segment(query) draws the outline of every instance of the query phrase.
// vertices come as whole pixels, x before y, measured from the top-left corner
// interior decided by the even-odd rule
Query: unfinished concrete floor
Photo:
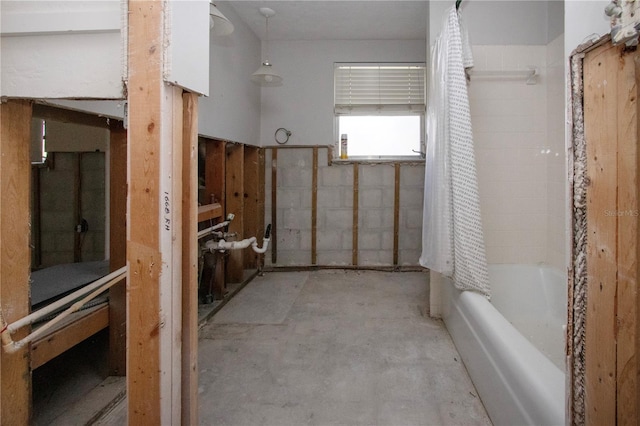
[[[385,272],[327,270],[312,272],[287,272],[269,273],[254,279],[201,329],[199,348],[199,418],[202,425],[301,425],[305,424],[380,425],[486,425],[490,422],[443,323],[428,318],[428,275],[420,272],[389,273]]]

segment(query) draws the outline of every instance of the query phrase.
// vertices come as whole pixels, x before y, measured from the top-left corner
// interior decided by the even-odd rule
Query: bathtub
[[[454,288],[450,280],[437,275],[435,282],[441,293],[441,312],[443,319],[485,407],[494,425],[564,425],[565,419],[564,331],[566,327],[566,276],[545,266],[531,265],[488,265],[492,291],[491,302],[477,292],[460,292]]]

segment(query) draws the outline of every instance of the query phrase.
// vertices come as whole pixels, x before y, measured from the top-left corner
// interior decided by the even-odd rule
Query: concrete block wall
[[[76,159],[77,153],[54,153],[56,163],[52,169],[39,169],[41,186],[40,196],[41,214],[41,251],[42,267],[74,262],[74,254],[76,215],[74,211],[74,195]],[[81,189],[81,211],[89,226],[89,231],[85,234],[81,249],[82,261],[105,260],[105,155],[101,152],[83,153],[80,167],[82,184]]]
[[[279,149],[277,161],[277,266],[304,266],[312,264],[311,242],[313,158],[313,150],[309,148],[294,149]],[[327,148],[321,147],[318,151],[316,265],[345,266],[352,265],[353,255],[354,165],[336,162],[329,166]],[[395,172],[393,164],[374,164],[360,163],[358,167],[358,266],[393,266]],[[421,247],[422,212],[424,164],[402,165],[400,178],[399,265],[417,265]],[[267,149],[265,155],[265,223],[271,223],[271,181],[272,149]],[[271,264],[271,255],[269,251],[264,259],[267,265]]]

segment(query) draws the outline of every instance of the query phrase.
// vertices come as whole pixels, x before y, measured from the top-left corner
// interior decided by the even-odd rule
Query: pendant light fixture
[[[220,11],[213,2],[210,2],[210,29],[214,35],[219,36],[223,36],[231,34],[234,30],[234,27],[230,20],[225,16]]]
[[[265,45],[265,59],[259,69],[252,74],[251,80],[262,86],[279,86],[282,82],[282,77],[273,70],[272,65],[269,60],[269,18],[275,15],[275,13],[271,8],[263,7],[259,9],[260,14],[264,16],[266,24]]]

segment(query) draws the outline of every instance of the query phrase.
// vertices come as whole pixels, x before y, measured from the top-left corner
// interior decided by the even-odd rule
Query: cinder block
[[[369,231],[365,232],[359,232],[359,243],[358,247],[362,250],[379,250],[381,247],[381,238],[382,236],[380,232],[372,232]]]
[[[331,251],[319,252],[317,254],[318,265],[323,265],[340,266],[351,265],[352,261],[352,254],[350,250],[335,250]]]
[[[286,149],[278,151],[278,166],[284,166],[289,167],[291,166],[299,168],[311,168],[312,162],[312,149],[300,148],[302,149]]]
[[[352,229],[353,225],[353,214],[352,210],[342,209],[328,209],[325,213],[325,226],[330,229]]]
[[[308,169],[303,169],[295,167],[281,168],[279,166],[278,173],[278,186],[284,188],[290,187],[297,188],[302,187],[311,188],[312,182],[312,170]]]
[[[390,266],[392,263],[392,252],[388,251],[374,250],[359,250],[358,264],[365,266]]]
[[[402,249],[420,249],[422,244],[422,237],[421,233],[409,231],[405,231],[400,233],[399,238],[399,247]]]
[[[421,250],[399,250],[399,264],[405,266],[419,266],[419,259],[421,254]]]
[[[360,206],[366,208],[378,208],[382,206],[382,189],[378,188],[372,189],[360,189]]]
[[[278,248],[277,265],[285,266],[289,266],[310,265],[311,256],[310,251],[294,250],[296,251],[280,250],[279,246]]]
[[[385,166],[364,166],[360,168],[359,175],[359,183],[361,187],[372,187],[370,186],[378,187],[384,185],[383,179],[384,173],[383,173]]]
[[[382,205],[383,207],[393,209],[395,205],[395,188],[392,184],[392,186],[388,187],[390,186],[383,187],[382,192],[383,190],[382,197]]]
[[[69,252],[42,252],[42,266],[45,267],[61,264],[67,263],[71,263],[74,261],[74,257],[73,250]]]
[[[342,207],[343,205],[342,199],[343,191],[341,188],[328,188],[318,188],[317,194],[318,206],[322,206],[324,208],[331,208]]]
[[[278,209],[287,208],[299,208],[301,203],[302,191],[297,189],[285,188],[278,188],[276,196],[277,196],[277,205]]]
[[[421,208],[423,204],[423,199],[424,191],[420,188],[412,187],[406,188],[401,186],[400,193],[400,207],[408,207]]]
[[[311,230],[306,230],[308,231],[304,231],[300,232],[300,250],[308,251],[310,252],[312,247]]]
[[[284,212],[284,228],[288,229],[301,230],[307,230],[311,229],[311,209],[285,209]]]
[[[294,251],[300,249],[300,230],[288,229],[280,229],[277,233],[277,238],[278,254],[281,250],[285,251],[290,250]]]
[[[349,186],[353,187],[353,168],[349,166],[345,165],[333,165],[333,166],[321,169],[321,185],[325,187]]]
[[[42,229],[51,232],[55,232],[59,231],[64,232],[68,232],[69,230],[73,230],[75,224],[75,220],[71,211],[65,212],[58,212],[42,211],[41,214],[41,221]]]
[[[55,233],[49,232],[42,232],[40,237],[41,251],[44,252],[51,252],[55,251],[56,247]]]
[[[104,170],[91,170],[89,171],[84,171],[81,176],[81,185],[84,190],[104,190],[105,186],[105,174]]]
[[[423,209],[412,208],[414,209],[407,209],[404,211],[406,219],[404,226],[408,229],[421,229],[423,224]]]
[[[55,251],[62,252],[69,251],[73,252],[75,243],[75,232],[71,231],[66,232],[57,232],[53,234],[55,241]],[[91,242],[88,243],[90,246]]]
[[[312,205],[312,191],[310,186],[308,189],[302,189],[301,200],[301,202],[300,207],[304,209],[311,209]]]
[[[317,237],[317,252],[324,251],[338,250],[342,248],[343,232],[339,230],[331,229],[333,230],[318,230]]]
[[[367,229],[377,229],[382,228],[383,224],[383,217],[382,219],[383,210],[379,209],[368,209],[364,211],[364,227]]]
[[[71,171],[75,170],[76,158],[76,154],[70,153],[56,152],[54,156],[54,169],[56,172],[63,171]]]
[[[412,186],[423,187],[424,185],[425,172],[424,165],[419,166],[415,166],[405,166],[401,167],[400,180],[401,178],[401,186],[405,187]]]

